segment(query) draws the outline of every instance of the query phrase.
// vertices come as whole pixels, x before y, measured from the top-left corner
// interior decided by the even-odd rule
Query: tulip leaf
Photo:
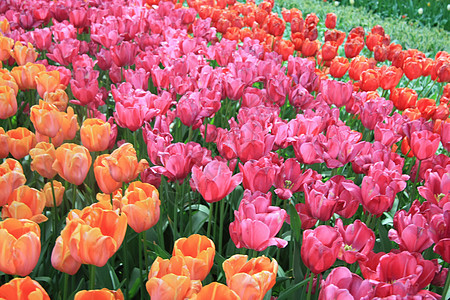
[[[141,283],[141,270],[137,268],[134,268],[131,274],[130,279],[130,283],[129,287],[128,298],[132,299],[135,297],[139,290]]]
[[[106,288],[117,290],[119,287],[120,283],[118,278],[114,269],[111,265],[109,261],[105,266],[101,267],[97,267],[96,270],[98,280],[102,287],[108,287]]]
[[[156,243],[147,241],[147,245],[150,251],[154,253],[158,256],[164,259],[169,259],[171,256],[172,255],[158,245]]]
[[[270,300],[272,296],[272,289],[270,289],[266,294],[263,299],[264,300]]]
[[[288,213],[290,217],[291,228],[292,234],[293,235],[296,242],[298,242],[300,241],[301,229],[301,221],[298,213],[293,204],[289,204],[288,209]]]
[[[193,214],[191,219],[186,226],[186,227],[184,235],[187,236],[198,233],[201,228],[205,223],[208,219],[209,215],[201,211],[198,211]]]
[[[310,279],[311,278],[308,278],[292,286],[281,293],[280,294],[278,298],[277,298],[278,300],[289,299],[292,294],[303,286],[307,284]]]
[[[382,251],[388,253],[392,248],[392,243],[389,239],[388,237],[388,233],[386,229],[382,224],[381,222],[378,222],[378,230],[380,238],[382,249]]]

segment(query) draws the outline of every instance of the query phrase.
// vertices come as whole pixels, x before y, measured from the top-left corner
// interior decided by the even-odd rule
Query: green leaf
[[[294,205],[290,203],[288,207],[288,213],[290,217],[291,228],[292,234],[293,235],[296,242],[298,242],[300,241],[301,229],[301,221],[297,211],[294,206]]]
[[[290,297],[288,296],[292,295],[292,294],[303,286],[307,284],[310,279],[311,278],[308,278],[292,286],[286,290],[281,293],[277,299],[280,300],[286,299],[290,299]]]

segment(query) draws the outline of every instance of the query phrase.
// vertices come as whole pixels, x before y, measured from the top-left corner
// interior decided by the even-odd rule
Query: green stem
[[[113,193],[110,193],[110,199],[111,205],[111,209],[114,210],[113,199]]]
[[[210,203],[209,217],[207,229],[207,237],[210,238],[211,228],[212,219],[213,211],[213,204],[215,203]]]
[[[128,277],[130,273],[129,274],[128,257],[128,238],[126,234],[123,242],[123,248],[124,264],[124,270],[123,279],[126,279],[127,282],[125,283],[128,284],[129,282],[129,277]]]
[[[220,218],[219,241],[219,253],[222,254],[222,249],[223,243],[222,238],[223,240],[223,229],[224,219],[225,199],[222,199],[220,202]]]
[[[72,203],[72,207],[69,207],[69,210],[76,207],[76,197],[77,187],[74,183],[73,185],[73,189],[72,193],[73,191]]]
[[[96,266],[94,265],[89,265],[89,288],[90,290],[94,290],[95,288],[95,278]]]
[[[53,233],[56,240],[57,232],[57,225],[58,217],[56,209],[57,205],[56,204],[56,199],[54,187],[53,180],[50,180],[52,193],[53,201],[52,213],[53,217]]]
[[[416,175],[415,180],[413,186],[413,194],[412,192],[413,197],[412,200],[414,201],[416,199],[417,195],[417,184],[420,172],[421,164],[421,160],[419,160],[418,167],[417,172],[416,170]]]
[[[179,190],[179,184],[177,181],[175,184],[176,193],[175,195],[173,207],[174,221],[173,229],[174,233],[174,239],[178,239],[179,236],[178,231],[178,218],[177,199],[180,195]]]
[[[147,253],[143,253],[142,245],[142,233],[143,232],[139,233],[139,237],[140,237],[138,242],[139,256],[139,277],[141,282],[140,287],[140,299],[143,299],[144,293],[144,283],[142,275],[143,268],[142,255],[143,254],[145,255]]]
[[[313,280],[315,276],[315,274],[311,272],[310,277],[309,285],[308,289],[307,300],[310,300],[311,298],[312,292]]]
[[[69,274],[65,273],[64,274],[64,278],[63,295],[63,299],[67,299],[68,289]]]
[[[447,274],[446,282],[445,283],[442,296],[444,297],[441,299],[448,299],[450,295],[450,276]]]
[[[144,261],[145,265],[144,264],[145,270],[145,272],[147,272],[148,264],[148,260],[146,240],[146,236],[145,231],[141,233],[142,235],[141,239],[143,244]],[[159,245],[162,247],[163,247],[163,245]]]
[[[190,142],[192,140],[193,132],[192,126],[189,127],[189,128],[187,141],[185,142]]]

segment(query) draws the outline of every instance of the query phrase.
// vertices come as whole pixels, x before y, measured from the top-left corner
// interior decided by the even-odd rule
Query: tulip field
[[[281,8],[272,0],[239,2],[235,0],[1,0],[0,13],[0,299],[97,299],[260,299],[333,299],[446,300],[450,298],[450,103],[450,54],[443,49],[432,54],[400,44],[381,25],[340,30],[340,15],[330,13],[320,19],[315,13],[302,14],[302,7]]]

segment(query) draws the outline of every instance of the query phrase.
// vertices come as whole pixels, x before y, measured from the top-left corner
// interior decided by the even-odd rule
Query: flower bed
[[[274,3],[268,0],[259,4],[232,1],[189,1],[185,4],[149,0],[145,3],[121,1],[22,1],[0,6],[0,59],[2,66],[0,80],[0,203],[2,210],[0,225],[0,298],[81,299],[104,297],[110,299],[221,299],[270,299],[271,295],[280,299],[323,299],[341,297],[348,299],[448,299],[449,292],[448,265],[450,261],[449,148],[450,55],[442,50],[432,58],[415,49],[402,50],[379,25],[368,29],[357,27],[346,33],[335,29],[339,17],[329,13],[323,21],[314,14],[303,15],[297,7],[273,14]]]

